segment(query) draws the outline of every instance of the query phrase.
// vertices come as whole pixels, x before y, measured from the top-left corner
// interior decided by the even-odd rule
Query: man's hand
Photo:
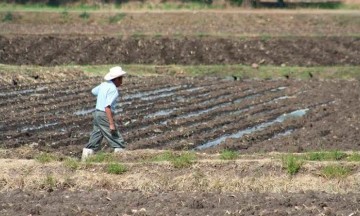
[[[112,134],[114,134],[116,130],[115,125],[114,124],[110,124],[110,130]]]
[[[107,116],[109,122],[110,130],[111,134],[113,134],[117,131],[116,130],[113,118],[113,116],[109,105],[108,107],[105,108],[105,112]]]

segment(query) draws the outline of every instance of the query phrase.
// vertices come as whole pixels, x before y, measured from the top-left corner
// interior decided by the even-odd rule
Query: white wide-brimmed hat
[[[116,67],[112,67],[109,71],[104,77],[104,79],[108,81],[114,79],[118,77],[124,76],[126,74],[125,70],[124,72],[120,66],[114,66]]]

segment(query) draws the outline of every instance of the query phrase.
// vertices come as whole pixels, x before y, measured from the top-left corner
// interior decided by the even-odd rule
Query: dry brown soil
[[[297,215],[301,216],[306,215],[359,215],[359,198],[358,194],[335,195],[313,192],[295,193],[258,193],[254,192],[244,193],[216,193],[200,192],[196,193],[182,192],[171,192],[143,193],[139,191],[79,191],[77,190],[73,191],[63,190],[50,192],[39,192],[17,190],[7,193],[0,193],[0,213],[3,215],[245,215]]]
[[[13,21],[0,23],[0,63],[21,65],[25,64],[48,65],[71,64],[113,64],[117,63],[154,64],[236,64],[301,65],[305,66],[322,65],[359,65],[360,45],[358,34],[360,27],[360,14],[356,11],[344,12],[290,11],[263,11],[207,11],[193,12],[189,11],[169,12],[130,12],[118,14],[114,12],[99,12],[91,13],[88,19],[79,19],[79,13],[68,13],[64,19],[64,13],[51,13],[19,12],[15,13]],[[119,15],[118,21],[113,23],[108,20]]]

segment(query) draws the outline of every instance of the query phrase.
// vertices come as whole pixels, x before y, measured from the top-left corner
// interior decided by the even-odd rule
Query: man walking
[[[117,66],[110,69],[108,73],[104,76],[105,82],[104,82],[92,89],[92,94],[97,97],[96,108],[95,112],[93,114],[94,119],[93,122],[93,130],[90,136],[89,141],[83,150],[82,155],[82,159],[83,161],[97,150],[99,149],[103,137],[105,137],[109,143],[114,149],[114,152],[118,152],[123,151],[125,147],[125,143],[119,131],[116,127],[114,120],[114,110],[119,93],[117,87],[122,86],[122,78],[127,73],[121,69],[123,68]]]

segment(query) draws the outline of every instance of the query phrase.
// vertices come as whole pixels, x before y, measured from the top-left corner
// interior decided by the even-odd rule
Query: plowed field
[[[242,152],[277,151],[285,151],[298,152],[323,149],[360,150],[360,138],[358,132],[360,127],[359,114],[359,83],[348,81],[311,81],[307,82],[290,80],[266,81],[238,81],[214,78],[163,77],[128,77],[122,90],[122,98],[116,110],[119,127],[127,143],[127,149],[160,149],[213,151],[225,148],[237,149]],[[0,142],[4,148],[16,148],[27,144],[39,150],[51,152],[61,152],[65,155],[79,155],[81,148],[87,143],[92,127],[92,112],[94,111],[95,97],[90,94],[90,89],[102,81],[96,77],[77,80],[35,84],[16,87],[2,86],[0,93],[1,100],[0,107]]]
[[[358,68],[360,64],[359,10],[261,10],[157,11],[118,11],[101,10],[88,13],[84,11],[0,11],[0,61],[1,65],[0,80],[0,215],[230,215],[359,215],[360,169],[360,86]],[[101,76],[91,77],[81,71],[89,65],[118,64],[149,64],[156,76],[137,76],[145,71],[132,71],[124,80],[116,110],[116,123],[126,142],[126,151],[114,155],[105,140],[93,161],[79,162],[81,151],[88,141],[91,130],[96,98],[91,93],[91,89],[103,81]],[[216,77],[189,77],[183,69],[168,70],[169,65],[204,65],[203,69]],[[322,80],[319,73],[328,73],[348,80]],[[246,74],[242,77],[231,64],[245,65]],[[276,73],[280,80],[266,74],[266,80],[248,79],[248,77],[263,77],[262,73]],[[308,80],[297,80],[293,77],[306,77]],[[222,66],[228,66],[225,73],[221,71]],[[102,66],[96,74],[105,72]],[[220,74],[235,75],[226,78]],[[39,65],[56,66],[38,68]]]

